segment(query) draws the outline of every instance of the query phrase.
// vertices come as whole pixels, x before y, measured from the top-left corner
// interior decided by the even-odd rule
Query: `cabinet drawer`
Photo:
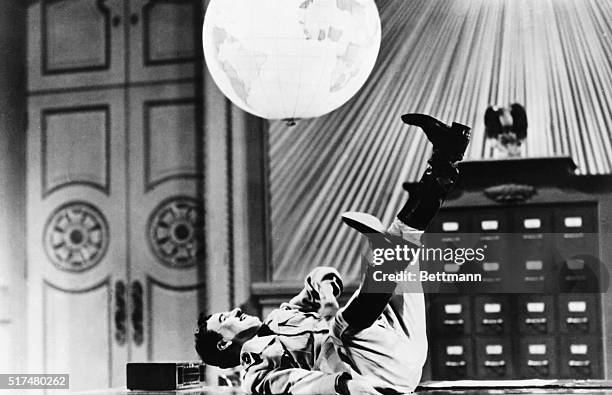
[[[470,219],[466,212],[462,212],[452,211],[442,211],[433,220],[423,238],[424,246],[431,249],[438,249],[442,251],[449,249],[466,248],[473,247],[476,237],[469,233]],[[437,272],[442,272],[458,274],[462,273],[466,274],[474,272],[474,264],[456,261],[445,260],[441,254],[431,254],[426,262],[422,262],[421,268],[426,268],[430,273]],[[474,285],[468,282],[453,282],[436,284],[432,283],[423,283],[427,291],[443,294],[455,293],[464,294],[473,292]],[[430,286],[435,286],[436,289],[426,288]]]
[[[471,333],[471,309],[469,297],[465,296],[448,296],[439,296],[431,305],[431,320],[432,328],[435,334],[445,336],[461,336]]]
[[[553,210],[542,208],[533,208],[529,209],[518,209],[513,212],[513,226],[514,232],[510,237],[513,254],[514,269],[511,274],[514,285],[526,292],[535,292],[539,293],[552,292],[555,288],[556,283],[551,275],[554,270],[553,245],[554,241],[552,219]]]
[[[560,343],[560,377],[568,379],[587,379],[604,378],[601,371],[602,351],[601,337],[596,336],[562,336]]]
[[[471,225],[470,217],[468,213],[464,211],[448,210],[441,210],[434,218],[428,227],[426,234],[465,234],[471,231],[470,227]]]
[[[555,220],[554,229],[557,239],[556,247],[562,258],[567,259],[574,255],[583,254],[594,254],[596,251],[596,239],[593,234],[597,231],[597,215],[594,207],[582,206],[584,207],[566,207],[557,209],[555,213]]]
[[[552,242],[549,235],[537,234],[517,234],[512,236],[512,250],[515,251],[513,258],[513,264],[514,270],[507,274],[514,285],[523,292],[544,293],[553,293],[557,288],[557,279],[553,275],[556,265],[553,257]]]
[[[477,266],[482,276],[482,281],[476,285],[483,292],[498,292],[509,285],[508,281],[512,279],[507,275],[508,269],[509,255],[509,240],[510,224],[506,211],[496,210],[480,210],[472,216],[472,227],[477,237],[474,248],[483,248],[485,257],[484,261],[480,262],[475,262],[471,265]]]
[[[512,227],[515,232],[525,233],[529,234],[548,233],[554,232],[553,220],[554,210],[541,207],[533,207],[531,208],[523,208],[512,210]]]
[[[595,206],[590,206],[586,205],[572,207],[570,206],[557,208],[554,213],[554,231],[560,233],[579,233],[583,232],[590,233],[597,231],[597,215]]]
[[[520,333],[527,334],[548,334],[554,332],[556,328],[554,297],[551,295],[520,295],[518,298],[518,324]]]
[[[497,295],[490,295],[486,296],[479,296],[475,297],[474,302],[475,331],[479,334],[494,335],[506,334],[510,333],[510,304],[507,296]]]
[[[531,336],[520,338],[519,363],[518,367],[521,378],[555,378],[557,375],[557,347],[555,337],[550,337]]]
[[[433,378],[437,380],[446,379],[465,379],[473,377],[473,353],[470,338],[457,338],[459,339],[445,340],[436,343],[433,347]]]
[[[483,337],[476,339],[476,377],[480,379],[509,379],[513,377],[514,373],[512,358],[511,341],[507,338],[497,337],[485,338]]]
[[[570,334],[587,334],[600,333],[599,314],[599,294],[560,294],[558,298],[559,302],[558,306],[559,310],[558,314],[559,320],[559,329],[561,333]]]
[[[607,275],[607,270],[600,261],[596,253],[584,254],[580,253],[575,255],[569,254],[564,258],[557,257],[558,275],[557,280],[559,292],[566,293],[597,293],[607,290],[607,284],[602,283],[602,277]],[[595,234],[591,234],[587,237],[595,238]]]
[[[556,210],[555,217],[555,257],[559,271],[559,283],[561,292],[599,292],[599,277],[600,267],[598,253],[598,234],[594,233],[597,229],[597,215],[594,207],[584,206],[576,207],[563,207]]]

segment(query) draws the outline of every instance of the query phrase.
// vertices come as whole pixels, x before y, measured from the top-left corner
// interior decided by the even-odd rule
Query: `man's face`
[[[255,333],[263,323],[256,317],[245,314],[238,308],[237,308],[228,312],[224,312],[213,314],[207,321],[207,329],[218,333],[227,341],[234,341],[239,339],[241,333]]]

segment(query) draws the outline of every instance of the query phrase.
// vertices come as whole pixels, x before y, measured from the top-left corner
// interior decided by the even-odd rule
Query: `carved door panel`
[[[33,91],[121,83],[125,80],[124,8],[125,4],[123,0],[42,0],[32,4],[28,11],[28,48],[29,90]]]
[[[195,95],[196,87],[191,84],[130,88],[130,110],[129,128],[130,132],[129,191],[129,255],[131,302],[130,323],[132,330],[132,361],[156,360],[193,360],[197,357],[193,345],[193,335],[200,303],[203,299],[203,225],[202,135],[199,117],[201,102]]]
[[[202,48],[201,43],[201,17],[200,0],[129,0],[129,7],[130,36],[129,45],[130,60],[129,65],[129,82],[136,82],[192,78],[196,77],[196,68],[201,67]]]
[[[27,229],[28,277],[28,371],[34,373],[70,373],[70,390],[78,390],[123,385],[127,350],[125,253],[126,248],[125,207],[125,129],[123,90],[106,90],[102,91],[36,96],[29,100]]]

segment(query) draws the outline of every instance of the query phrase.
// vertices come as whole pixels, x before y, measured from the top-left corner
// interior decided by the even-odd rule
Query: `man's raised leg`
[[[387,232],[379,232],[375,229],[362,226],[356,222],[343,218],[344,222],[366,235],[370,241],[371,248],[392,248],[399,243],[407,243],[414,247],[419,244],[420,233],[417,231],[423,231],[436,214],[447,195],[455,184],[458,175],[457,162],[461,160],[469,142],[469,127],[456,123],[448,126],[427,115],[419,114],[407,114],[401,117],[405,123],[421,127],[433,145],[432,156],[415,192],[411,193],[408,200]],[[354,330],[361,330],[372,325],[383,311],[395,292],[397,285],[395,281],[374,281],[374,273],[379,270],[389,274],[404,270],[410,262],[403,262],[387,262],[381,267],[374,267],[371,262],[365,262],[365,273],[360,289],[343,310],[342,315],[347,324]],[[418,289],[412,289],[409,293],[419,293]]]
[[[352,362],[351,366],[358,373],[373,380],[373,385],[405,392],[413,391],[420,379],[427,352],[427,345],[424,296],[420,284],[412,282],[411,289],[405,289],[406,282],[398,284],[394,281],[375,281],[374,274],[377,270],[389,274],[405,270],[410,261],[386,262],[379,266],[374,266],[371,260],[367,260],[365,274],[360,288],[353,296],[347,305],[336,314],[332,329],[342,355]],[[457,178],[456,162],[461,159],[469,141],[469,128],[458,124],[447,126],[430,117],[417,114],[409,114],[401,118],[404,122],[417,125],[423,129],[434,146],[432,157],[415,193],[411,194],[407,202],[387,231],[360,220],[359,216],[343,216],[344,222],[367,236],[371,248],[387,248],[406,243],[418,246],[421,234],[435,215]],[[408,271],[418,273],[418,262],[413,262]]]

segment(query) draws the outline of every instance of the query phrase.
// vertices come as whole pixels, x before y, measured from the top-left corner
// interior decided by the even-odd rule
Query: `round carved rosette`
[[[180,269],[193,267],[203,256],[203,210],[201,202],[195,199],[187,197],[175,197],[164,201],[154,210],[149,220],[148,228],[149,236],[149,244],[154,254],[163,265]]]
[[[55,210],[48,219],[44,231],[44,248],[48,257],[55,266],[64,271],[81,272],[96,266],[101,260],[108,249],[109,235],[108,225],[102,213],[91,204],[83,202],[68,202]]]

